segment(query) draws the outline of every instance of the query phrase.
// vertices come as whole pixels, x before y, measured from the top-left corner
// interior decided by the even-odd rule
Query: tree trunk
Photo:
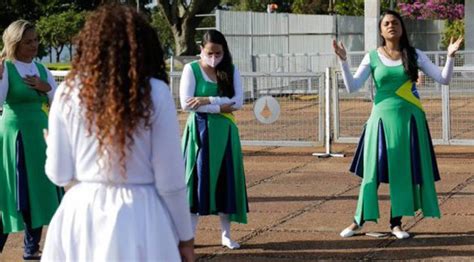
[[[70,44],[68,45],[69,53],[69,61],[72,61],[73,56],[72,51],[72,44]]]
[[[55,46],[56,56],[56,62],[59,63],[60,61],[60,56],[64,47],[63,45],[56,48]]]
[[[198,51],[195,38],[196,34],[196,28],[200,23],[204,17],[196,17],[197,14],[210,14],[220,2],[220,0],[202,0],[180,1],[158,0],[158,3],[171,27],[173,33],[176,46],[176,55],[180,56],[185,55],[196,55]]]
[[[182,25],[182,27],[178,30],[174,25],[172,28],[173,33],[176,45],[176,55],[181,56],[193,56],[198,54],[198,47],[195,40],[196,32],[195,27],[196,29],[196,24],[191,24],[186,21]]]

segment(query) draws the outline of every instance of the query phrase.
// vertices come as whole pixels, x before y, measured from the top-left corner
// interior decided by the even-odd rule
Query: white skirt
[[[180,261],[176,231],[166,209],[159,198],[153,185],[115,185],[83,182],[76,185],[66,193],[49,226],[41,261]]]

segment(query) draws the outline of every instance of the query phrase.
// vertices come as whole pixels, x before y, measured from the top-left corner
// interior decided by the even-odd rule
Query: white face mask
[[[223,57],[221,54],[221,56],[217,56],[213,55],[209,56],[202,51],[201,52],[200,56],[206,64],[213,68],[214,68],[222,61]]]

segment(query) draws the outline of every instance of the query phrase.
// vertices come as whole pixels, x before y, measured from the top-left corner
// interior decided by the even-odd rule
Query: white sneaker
[[[226,237],[222,237],[222,245],[228,247],[230,249],[239,249],[240,247],[240,245],[236,242],[231,239]]]
[[[405,239],[410,237],[410,234],[408,232],[404,231],[402,231],[399,227],[395,227],[393,230],[392,228],[392,234],[398,239]],[[394,230],[395,228],[398,228],[398,230]]]
[[[359,226],[355,229],[351,229],[351,226],[350,226],[346,228],[342,231],[341,230],[340,236],[344,238],[352,237],[356,232],[360,231],[362,227],[360,226]]]

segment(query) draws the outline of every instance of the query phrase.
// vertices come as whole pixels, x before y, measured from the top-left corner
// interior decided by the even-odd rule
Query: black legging
[[[39,243],[41,239],[42,233],[42,227],[36,228],[31,228],[31,218],[29,212],[22,212],[25,227],[24,234],[24,255],[31,255],[39,250]],[[0,253],[2,253],[5,244],[9,235],[8,233],[3,233],[3,222],[0,216]]]
[[[401,227],[402,223],[402,216],[392,217],[392,212],[390,215],[390,227],[393,231],[393,228],[398,226]],[[357,223],[354,219],[354,223],[359,224],[357,225],[361,227],[365,222],[365,220],[363,220],[363,216],[362,215],[361,222],[362,223]]]

